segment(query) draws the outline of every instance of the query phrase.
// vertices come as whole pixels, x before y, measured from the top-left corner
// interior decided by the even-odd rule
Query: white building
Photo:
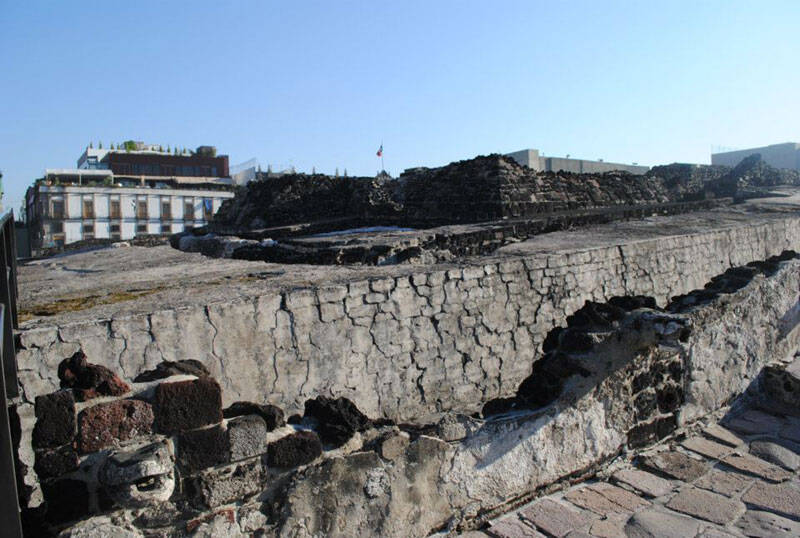
[[[723,165],[734,167],[740,163],[743,159],[754,154],[760,154],[763,161],[775,168],[800,170],[800,144],[792,142],[776,144],[763,147],[717,153],[712,153],[711,158],[712,165]]]
[[[124,240],[147,234],[171,234],[208,224],[224,200],[234,196],[232,180],[228,175],[227,156],[209,156],[208,147],[202,146],[197,153],[171,155],[146,147],[124,152],[86,148],[75,169],[50,169],[26,192],[26,212],[32,249],[60,247],[77,241],[95,239]],[[163,170],[188,173],[184,175],[138,175],[142,173]],[[224,173],[224,177],[212,177],[202,174],[207,171]]]

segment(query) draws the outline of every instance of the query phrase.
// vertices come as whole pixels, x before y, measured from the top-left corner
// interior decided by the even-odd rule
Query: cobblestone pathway
[[[723,420],[724,426],[714,423],[640,455],[632,462],[613,468],[605,479],[579,484],[558,493],[537,499],[518,509],[492,520],[487,528],[462,534],[461,538],[618,537],[696,537],[700,538],[751,537],[799,537],[800,530],[800,418],[781,416],[750,408],[733,419]]]

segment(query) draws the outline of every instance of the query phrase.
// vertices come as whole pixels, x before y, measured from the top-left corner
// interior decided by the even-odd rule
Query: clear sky
[[[395,175],[407,167],[440,165],[481,154],[538,148],[546,154],[652,165],[674,161],[708,163],[711,145],[742,148],[800,139],[800,1],[492,1],[224,1],[0,1],[0,169],[4,173],[5,207],[18,208],[26,187],[47,168],[72,167],[89,142],[119,143],[127,139],[191,148],[207,143],[230,155],[231,165],[255,156],[265,166],[294,165],[299,171],[347,171],[352,175],[374,175],[381,166],[374,153],[383,141],[387,171]]]

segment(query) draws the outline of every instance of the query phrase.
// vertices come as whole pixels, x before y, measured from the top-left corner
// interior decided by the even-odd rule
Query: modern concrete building
[[[756,153],[760,154],[764,162],[773,167],[778,168],[800,170],[800,144],[793,142],[789,142],[749,149],[715,153],[711,153],[711,161],[713,165],[723,165],[733,167],[740,163],[743,159]]]
[[[136,153],[89,149],[80,157],[78,169],[47,169],[44,176],[36,181],[26,194],[26,213],[32,248],[56,247],[82,240],[99,239],[126,240],[138,235],[176,233],[188,228],[207,224],[225,199],[234,197],[231,178],[210,174],[216,172],[228,173],[227,156],[211,156],[212,151],[201,147],[193,155],[174,155],[149,151]],[[173,175],[162,175],[165,170],[172,171]]]
[[[522,165],[538,171],[561,171],[579,173],[599,173],[611,171],[625,171],[634,174],[645,174],[650,167],[633,164],[627,164],[607,162],[600,160],[596,161],[571,158],[549,157],[541,156],[538,149],[527,149],[505,154]]]

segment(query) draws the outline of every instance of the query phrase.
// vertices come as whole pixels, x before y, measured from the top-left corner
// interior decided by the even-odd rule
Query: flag
[[[383,152],[383,148],[382,144],[381,144],[376,154],[378,157],[382,157]]]

